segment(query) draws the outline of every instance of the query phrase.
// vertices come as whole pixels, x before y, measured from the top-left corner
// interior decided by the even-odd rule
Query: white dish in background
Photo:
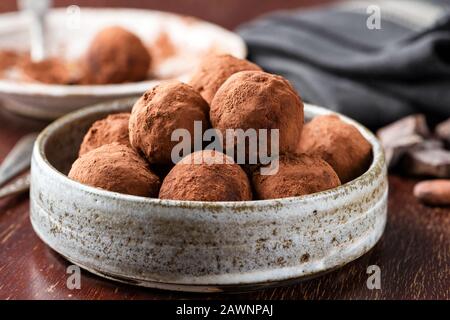
[[[247,53],[245,44],[239,36],[216,25],[190,17],[156,11],[135,9],[106,9],[81,8],[79,24],[73,18],[72,11],[64,9],[54,9],[49,14],[48,19],[49,55],[75,59],[82,57],[95,33],[106,26],[115,25],[122,26],[138,35],[147,46],[151,47],[164,31],[172,43],[178,49],[174,55],[160,63],[152,71],[157,79],[176,78],[183,81],[187,81],[202,56],[211,50],[230,54],[243,59]],[[26,116],[47,119],[53,119],[82,107],[107,100],[142,94],[146,90],[161,80],[153,80],[131,83],[104,85],[52,85],[33,82],[19,81],[11,74],[11,78],[0,78],[0,96],[3,106],[13,112]],[[29,49],[28,17],[17,12],[0,15],[0,49],[12,49],[24,51]]]

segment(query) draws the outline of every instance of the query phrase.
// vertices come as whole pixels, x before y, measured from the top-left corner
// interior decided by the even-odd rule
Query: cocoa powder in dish
[[[199,151],[187,156],[177,163],[165,178],[162,184],[159,195],[160,199],[188,200],[195,201],[243,201],[252,199],[252,195],[250,183],[247,176],[240,166],[234,163],[232,159],[220,152],[208,150]]]
[[[128,129],[130,113],[119,113],[109,115],[105,118],[97,121],[93,124],[85,135],[79,151],[79,157],[86,153],[103,145],[115,142],[125,145],[130,146]]]
[[[341,185],[339,178],[336,173],[330,165],[319,157],[305,154],[295,155],[280,155],[278,173],[267,175],[262,175],[259,170],[254,172],[252,179],[254,190],[258,199],[272,199],[299,196],[310,194],[334,188]]]
[[[159,178],[149,169],[147,164],[134,150],[127,146],[116,143],[101,146],[84,154],[74,162],[68,176],[74,180],[87,185],[119,193],[148,197],[157,197],[160,185]]]
[[[66,85],[77,84],[80,80],[82,76],[81,70],[76,62],[69,62],[59,58],[53,57],[37,62],[32,61],[28,53],[10,50],[0,51],[0,75],[1,77],[6,70],[17,70],[20,75],[20,80],[27,81],[35,81],[50,84],[55,84]]]
[[[149,52],[151,53],[153,65],[156,65],[173,56],[178,52],[176,47],[170,38],[169,34],[167,32],[161,31],[152,46],[148,48]]]
[[[13,50],[0,50],[0,76],[5,71],[14,66],[19,62],[22,57],[20,53]]]
[[[51,58],[38,62],[34,62],[27,58],[22,60],[20,66],[25,77],[31,80],[49,84],[57,84],[66,85],[75,84],[79,82],[81,74],[77,73],[76,66],[71,66],[66,62],[60,59],[56,58]]]

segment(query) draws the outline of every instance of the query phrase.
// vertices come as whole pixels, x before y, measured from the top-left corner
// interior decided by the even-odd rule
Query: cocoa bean
[[[442,149],[415,149],[407,152],[407,154],[403,162],[403,168],[408,174],[416,176],[428,176],[440,178],[450,178],[450,151]]]
[[[433,180],[423,181],[417,184],[414,189],[414,196],[424,203],[429,205],[444,206],[450,205],[450,180],[439,179]]]

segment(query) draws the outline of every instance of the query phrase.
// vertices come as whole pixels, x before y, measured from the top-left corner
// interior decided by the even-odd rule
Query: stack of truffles
[[[282,77],[264,72],[255,64],[227,55],[209,55],[202,62],[189,84],[173,81],[163,82],[144,93],[133,106],[131,114],[123,113],[111,115],[94,123],[85,136],[79,151],[79,157],[73,164],[68,177],[85,184],[116,192],[155,198],[200,201],[240,201],[300,196],[334,188],[359,176],[369,167],[372,157],[371,146],[355,127],[344,122],[334,115],[318,116],[304,126],[303,101],[288,81]],[[175,165],[172,161],[172,152],[177,142],[172,140],[172,133],[178,129],[183,129],[194,136],[195,122],[200,123],[203,132],[211,127],[225,136],[228,129],[257,129],[279,129],[279,143],[278,170],[273,174],[263,174],[261,169],[270,165],[259,163],[253,165],[237,162],[236,156],[232,157],[217,150],[198,148],[192,139],[192,153],[186,155]],[[237,147],[227,142],[226,150]]]

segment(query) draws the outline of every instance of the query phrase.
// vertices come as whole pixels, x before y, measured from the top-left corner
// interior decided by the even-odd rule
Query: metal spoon
[[[30,27],[31,49],[31,57],[34,62],[38,62],[44,60],[46,56],[45,35],[45,17],[48,10],[52,4],[52,0],[18,0],[18,5],[19,9],[29,14],[31,23]]]
[[[30,186],[30,175],[29,173],[19,178],[4,187],[0,188],[0,198],[1,198],[18,194],[24,192],[28,190]]]
[[[0,186],[3,186],[5,183],[25,170],[30,167],[33,146],[37,136],[37,133],[32,133],[21,138],[4,160],[0,166]],[[29,175],[22,177],[2,188],[0,188],[0,198],[9,195],[15,194],[27,190],[29,187]]]

